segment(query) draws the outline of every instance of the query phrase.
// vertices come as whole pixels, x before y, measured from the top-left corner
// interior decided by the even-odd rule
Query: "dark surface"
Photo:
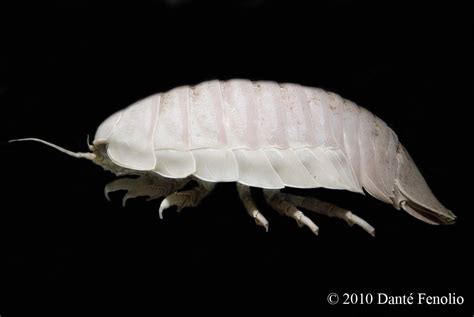
[[[2,116],[2,205],[0,215],[1,272],[0,277],[0,313],[1,317],[45,314],[88,315],[123,310],[148,310],[162,315],[168,308],[180,313],[205,314],[289,313],[295,315],[394,316],[404,314],[473,315],[472,213],[472,163],[466,150],[472,146],[472,125],[465,124],[466,108],[472,106],[472,33],[472,27],[462,15],[462,10],[433,5],[421,7],[372,4],[358,5],[351,1],[328,1],[311,5],[294,2],[246,1],[176,1],[135,3],[111,3],[100,6],[87,1],[34,5],[18,2],[13,6],[1,5],[2,36],[0,54],[0,101]],[[185,209],[180,215],[167,210],[164,221],[158,221],[158,201],[132,200],[122,209],[118,193],[109,204],[102,195],[103,186],[114,177],[85,160],[76,160],[38,144],[6,144],[6,139],[37,136],[76,151],[86,151],[86,138],[110,114],[149,94],[212,79],[238,78],[261,79],[323,87],[352,100],[376,113],[396,131],[440,201],[459,216],[454,226],[429,226],[368,196],[318,189],[311,194],[351,209],[374,225],[378,234],[375,240],[360,229],[348,227],[344,222],[319,216],[312,217],[321,229],[319,238],[265,206],[257,192],[263,212],[270,222],[270,233],[255,225],[243,209],[231,184],[220,185],[197,209]],[[328,305],[326,297],[328,293],[381,292],[396,295],[425,292],[431,295],[461,294],[466,302],[461,306]]]

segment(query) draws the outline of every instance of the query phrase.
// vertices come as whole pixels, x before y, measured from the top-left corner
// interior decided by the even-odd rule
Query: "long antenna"
[[[59,146],[41,139],[35,138],[23,138],[21,139],[14,139],[9,141],[9,142],[28,141],[32,141],[39,142],[54,148],[68,155],[72,156],[76,158],[83,158],[91,160],[95,160],[96,156],[94,153],[74,152],[68,150]]]

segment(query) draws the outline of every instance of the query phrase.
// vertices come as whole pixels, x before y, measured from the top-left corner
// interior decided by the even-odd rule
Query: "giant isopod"
[[[127,190],[123,200],[143,196],[153,199],[164,197],[159,208],[160,218],[165,209],[175,205],[178,209],[197,206],[219,182],[235,182],[239,196],[248,214],[267,230],[269,223],[256,206],[250,191],[251,187],[262,188],[266,202],[280,213],[296,220],[299,225],[308,227],[313,233],[318,234],[319,228],[302,210],[339,218],[359,226],[373,236],[376,232],[370,224],[350,211],[312,197],[299,196],[281,192],[284,187],[338,189],[361,193],[365,191],[377,199],[390,204],[429,224],[451,224],[457,217],[436,199],[411,157],[387,124],[367,110],[336,94],[317,88],[310,88],[295,84],[280,84],[273,82],[235,79],[226,81],[212,80],[193,86],[183,86],[145,98],[110,116],[98,128],[88,153],[73,152],[40,139],[28,138],[11,141],[38,141],[53,147],[71,156],[88,159],[119,176],[133,176],[116,179],[105,186],[106,198],[112,191]],[[189,190],[181,190],[192,179],[197,185]]]

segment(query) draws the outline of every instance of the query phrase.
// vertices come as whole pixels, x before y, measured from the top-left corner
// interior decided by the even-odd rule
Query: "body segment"
[[[253,82],[246,80],[234,80],[222,82],[216,80],[191,87],[181,87],[142,100],[122,111],[112,129],[99,128],[93,144],[108,144],[108,155],[115,164],[139,170],[153,170],[165,177],[180,178],[192,175],[207,181],[236,181],[251,186],[266,188],[298,187],[303,188],[324,187],[362,192],[362,186],[378,199],[388,202],[393,189],[395,159],[398,141],[392,130],[381,120],[368,111],[337,95],[320,89],[304,87],[294,84],[279,84],[271,82]]]

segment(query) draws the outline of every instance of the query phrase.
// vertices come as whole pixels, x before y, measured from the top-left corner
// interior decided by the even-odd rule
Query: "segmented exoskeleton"
[[[247,211],[261,225],[268,229],[268,222],[255,206],[248,187],[264,188],[266,199],[275,209],[309,227],[316,234],[319,228],[297,208],[301,208],[344,219],[350,223],[356,223],[373,235],[375,230],[369,224],[349,211],[315,199],[280,193],[279,189],[286,187],[343,189],[360,193],[365,189],[369,194],[430,224],[452,223],[456,216],[440,204],[431,191],[404,147],[400,144],[396,135],[383,121],[367,110],[333,93],[316,88],[305,87],[295,84],[280,84],[273,82],[241,80],[218,81],[214,80],[191,86],[178,87],[167,92],[150,96],[112,115],[99,126],[89,153],[74,153],[38,139],[21,139],[40,141],[76,157],[87,158],[118,175],[136,175],[140,177],[119,179],[106,186],[106,193],[121,189],[129,191],[123,199],[140,196],[155,198],[166,196],[160,207],[160,212],[174,204],[179,207],[196,206],[218,182],[236,182],[239,194]],[[190,191],[177,191],[193,178],[199,185]]]

